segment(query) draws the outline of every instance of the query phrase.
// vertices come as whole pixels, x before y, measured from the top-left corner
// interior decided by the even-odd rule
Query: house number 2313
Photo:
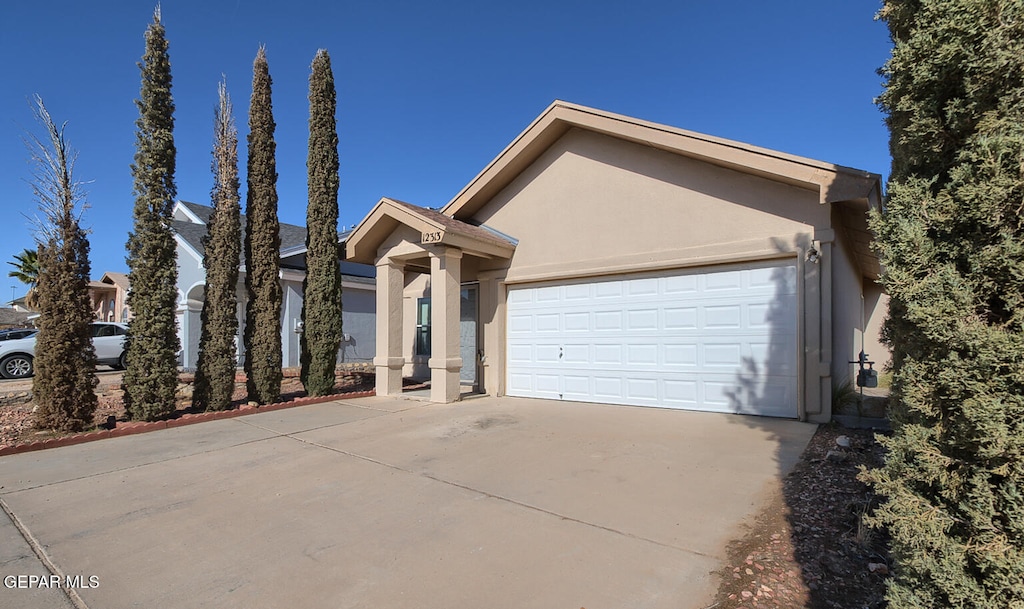
[[[423,232],[421,235],[421,243],[431,243],[440,242],[444,233],[440,231],[435,232]]]

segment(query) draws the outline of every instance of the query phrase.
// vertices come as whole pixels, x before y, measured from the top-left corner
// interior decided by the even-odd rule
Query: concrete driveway
[[[7,515],[0,515],[0,607],[85,607],[109,609],[122,607],[481,608],[703,608],[710,604],[727,541],[742,535],[742,524],[796,461],[816,426],[778,419],[511,398],[480,397],[445,406],[403,399],[367,398],[331,402],[0,458],[0,498]],[[36,576],[53,571],[62,588],[40,588]]]

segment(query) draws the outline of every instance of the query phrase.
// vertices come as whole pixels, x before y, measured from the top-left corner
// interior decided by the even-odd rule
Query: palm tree
[[[16,270],[8,272],[8,276],[12,277],[29,286],[29,289],[25,297],[25,306],[31,309],[35,309],[36,299],[35,287],[38,280],[40,269],[36,250],[26,249],[22,253],[14,256],[15,262],[8,262],[7,264],[14,266]]]

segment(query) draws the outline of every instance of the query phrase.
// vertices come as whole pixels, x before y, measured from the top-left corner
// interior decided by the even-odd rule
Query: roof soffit
[[[440,212],[461,219],[469,218],[533,162],[558,139],[571,129],[579,128],[723,167],[818,192],[820,204],[849,200],[868,200],[877,189],[880,177],[875,174],[658,124],[564,102],[556,101],[532,123],[457,195]]]
[[[346,242],[346,257],[347,261],[375,264],[378,247],[400,226],[406,226],[425,236],[423,243],[452,246],[479,257],[510,257],[515,248],[513,244],[479,227],[470,225],[435,211],[392,199],[382,198],[352,232]]]

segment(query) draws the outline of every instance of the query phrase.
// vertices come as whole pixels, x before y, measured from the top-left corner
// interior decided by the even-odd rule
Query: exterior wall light
[[[806,261],[813,264],[817,264],[820,257],[820,253],[813,245],[806,251],[805,258]]]

